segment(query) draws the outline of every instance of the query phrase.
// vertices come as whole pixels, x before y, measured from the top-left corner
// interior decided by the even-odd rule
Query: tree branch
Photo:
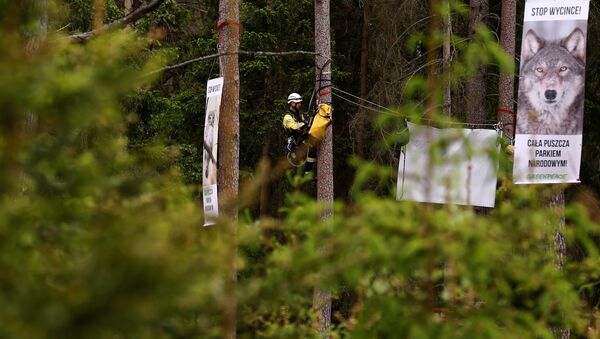
[[[246,51],[240,50],[237,52],[230,52],[218,53],[206,56],[196,58],[188,60],[178,64],[166,66],[160,69],[155,70],[150,72],[146,74],[146,76],[161,72],[178,68],[186,66],[190,64],[211,59],[217,58],[222,56],[236,54],[243,55],[266,56],[276,56],[299,55],[297,54],[306,55],[319,55],[315,52],[305,51],[299,51],[277,52],[251,51]]]
[[[69,38],[72,42],[81,43],[85,42],[99,34],[112,30],[123,27],[127,25],[135,22],[141,18],[146,14],[154,10],[160,6],[165,0],[154,0],[151,2],[143,5],[138,8],[134,11],[121,18],[109,23],[98,29],[82,33],[76,34],[69,36]]]

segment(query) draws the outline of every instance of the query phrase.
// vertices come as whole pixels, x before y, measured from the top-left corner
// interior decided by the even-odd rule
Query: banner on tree
[[[589,0],[528,0],[525,5],[518,100],[515,134],[515,145],[513,181],[518,184],[557,183],[580,182],[579,177],[582,143],[587,24],[589,5]]]
[[[211,79],[207,82],[206,97],[206,108],[203,147],[202,183],[203,187],[203,202],[205,221],[204,226],[214,225],[218,216],[217,174],[218,144],[218,133],[220,106],[221,102],[223,83],[223,77]]]
[[[472,205],[486,207],[494,207],[497,178],[499,145],[498,144],[498,131],[487,129],[471,129],[453,128],[441,129],[408,123],[410,140],[400,155],[397,184],[397,199],[402,200],[446,204]]]

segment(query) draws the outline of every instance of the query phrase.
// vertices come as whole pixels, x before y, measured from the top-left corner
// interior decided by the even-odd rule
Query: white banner
[[[513,181],[518,184],[555,183],[580,182],[579,176],[582,144],[587,22],[590,0],[527,0],[525,7],[525,15],[521,53],[521,60],[515,143],[515,155],[513,173]]]
[[[223,77],[211,79],[207,82],[206,99],[206,107],[205,122],[203,144],[203,164],[202,169],[203,201],[205,220],[204,226],[214,225],[218,216],[217,174],[218,144],[218,133],[220,106],[221,102],[223,83]]]
[[[488,207],[494,207],[497,178],[499,145],[498,144],[498,131],[486,129],[468,129],[456,128],[440,129],[408,123],[410,140],[401,154],[399,165],[397,186],[397,200],[403,200],[447,204],[470,205]]]

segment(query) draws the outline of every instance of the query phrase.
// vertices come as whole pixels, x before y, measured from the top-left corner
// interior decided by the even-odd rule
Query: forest
[[[589,0],[584,70],[582,145],[578,183],[522,185],[513,183],[516,132],[525,128],[513,120],[519,103],[519,70],[531,50],[551,44],[524,29],[526,0],[21,0],[0,0],[0,338],[307,338],[600,338],[600,128],[600,56],[596,43],[600,32],[600,2]],[[498,129],[497,174],[494,208],[397,200],[399,163],[408,139],[407,121],[437,127],[486,127]],[[316,169],[307,174],[286,159],[287,134],[282,125],[291,92],[302,96],[301,113],[309,117],[320,102],[332,105],[332,121],[318,150]],[[214,226],[203,227],[203,161],[208,79],[224,78],[218,141],[219,215]],[[443,141],[422,152],[444,162]],[[581,38],[568,49],[581,49]],[[556,149],[540,156],[561,155]]]

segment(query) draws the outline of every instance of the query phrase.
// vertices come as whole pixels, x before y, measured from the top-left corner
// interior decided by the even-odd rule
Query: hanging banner
[[[582,145],[583,117],[587,24],[589,5],[589,0],[528,0],[525,5],[518,100],[513,176],[513,181],[518,184],[559,183],[580,183],[579,175]]]
[[[203,202],[205,221],[204,226],[214,225],[218,216],[217,176],[218,142],[218,135],[219,117],[223,83],[223,77],[212,79],[207,82],[206,99],[206,108],[203,147],[203,164],[202,168]]]
[[[400,155],[397,184],[397,200],[403,200],[447,204],[471,205],[486,207],[494,207],[497,179],[499,146],[498,141],[499,135],[496,130],[484,129],[468,129],[456,128],[440,129],[408,123],[410,140]]]

